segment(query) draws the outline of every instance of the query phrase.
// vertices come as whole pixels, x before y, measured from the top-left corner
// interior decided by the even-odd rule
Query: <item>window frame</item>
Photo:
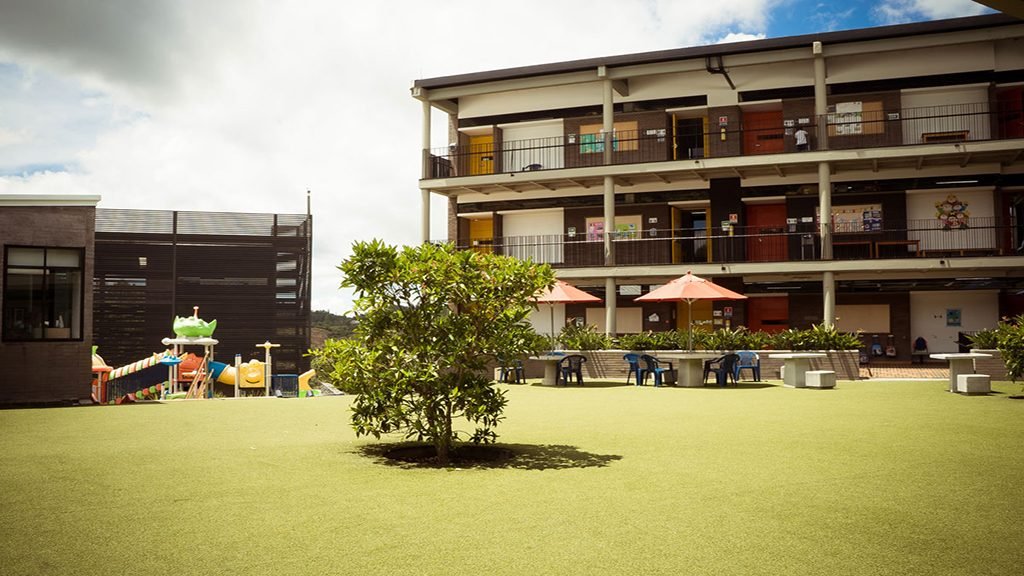
[[[15,244],[4,244],[3,249],[3,284],[0,288],[0,341],[7,342],[79,342],[84,341],[84,320],[86,313],[86,304],[85,299],[86,283],[93,280],[86,277],[85,248],[80,246],[47,246]],[[49,293],[50,276],[53,272],[68,271],[78,271],[80,275],[79,289],[77,295],[80,312],[77,319],[77,337],[73,336],[66,338],[45,338],[45,329],[41,338],[29,338],[13,337],[9,334],[7,322],[8,298],[7,294],[11,268],[22,269],[35,269],[43,271],[44,293]],[[43,266],[33,265],[11,265],[9,256],[11,249],[43,250]],[[61,266],[48,266],[47,261],[50,250],[71,251],[77,252],[79,263],[77,267]],[[53,303],[48,300],[44,303],[48,312]]]

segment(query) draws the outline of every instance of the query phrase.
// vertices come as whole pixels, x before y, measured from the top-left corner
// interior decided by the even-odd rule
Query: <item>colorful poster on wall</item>
[[[950,327],[961,327],[961,309],[946,309],[946,325]]]
[[[598,241],[603,240],[604,232],[604,221],[592,221],[588,222],[587,239],[589,241]]]
[[[940,222],[944,230],[960,229],[969,228],[969,221],[970,213],[967,209],[968,204],[958,199],[956,195],[949,195],[943,200],[935,203],[936,211],[936,217]]]

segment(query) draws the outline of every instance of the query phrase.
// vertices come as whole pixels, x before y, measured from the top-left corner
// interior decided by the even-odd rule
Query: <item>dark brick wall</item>
[[[739,106],[726,106],[722,107],[709,107],[708,112],[708,130],[710,134],[708,142],[708,148],[705,152],[706,157],[723,157],[738,156],[742,154],[743,140],[741,130],[741,111]],[[723,116],[728,118],[728,124],[725,128],[726,132],[726,140],[722,142],[719,121]]]
[[[618,265],[665,263],[671,263],[671,207],[666,204],[634,204],[626,203],[616,205],[616,218],[640,215],[642,240],[628,242],[616,242],[615,247],[615,260]],[[565,263],[569,266],[590,266],[603,265],[603,244],[587,242],[586,218],[604,217],[603,205],[575,208],[567,208],[564,213],[565,232],[574,227],[577,235],[573,238],[566,238],[565,251]],[[653,228],[659,231],[658,236],[651,237],[649,231]],[[657,218],[657,223],[649,224],[649,218]]]
[[[90,394],[92,329],[92,284],[94,256],[95,207],[59,207],[4,207],[0,212],[0,227],[5,245],[78,248],[85,248],[83,318],[83,337],[81,342],[0,342],[0,404],[51,402],[88,398]],[[0,274],[0,295],[3,280]]]
[[[637,121],[637,134],[625,134],[620,137],[630,139],[638,137],[641,139],[636,150],[618,150],[614,152],[613,163],[624,163],[667,160],[671,158],[671,135],[670,116],[662,111],[630,113],[615,114],[614,122]],[[564,119],[564,131],[566,142],[564,164],[566,168],[603,165],[605,155],[601,153],[580,154],[580,127],[586,125],[601,124],[603,118],[599,115]],[[666,136],[660,139],[646,134],[650,130],[664,130]],[[567,144],[573,139],[576,144]]]

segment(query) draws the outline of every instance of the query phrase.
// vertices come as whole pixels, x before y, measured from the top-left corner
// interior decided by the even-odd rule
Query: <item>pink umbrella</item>
[[[664,285],[633,300],[639,302],[672,302],[685,301],[688,305],[688,349],[692,351],[692,303],[697,300],[724,300],[747,299],[747,297],[718,285],[710,281],[694,275],[689,270],[685,275],[675,279]]]
[[[551,330],[552,342],[554,342],[554,304],[559,303],[601,303],[601,299],[575,287],[568,283],[557,279],[555,285],[551,288],[545,291],[536,297],[536,302],[544,302],[550,304],[551,326]]]

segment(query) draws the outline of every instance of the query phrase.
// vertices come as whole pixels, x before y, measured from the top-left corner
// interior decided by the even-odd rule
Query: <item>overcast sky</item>
[[[465,0],[346,2],[327,0],[0,0],[0,192],[89,192],[102,194],[100,207],[295,213],[305,211],[305,190],[312,190],[314,221],[313,308],[347,312],[350,298],[337,290],[341,278],[336,269],[354,240],[381,238],[395,245],[419,240],[420,195],[418,189],[421,106],[408,92],[413,80],[476,71],[729,41],[782,36],[978,14],[989,10],[968,0],[525,0],[510,3]],[[444,237],[446,203],[434,199],[432,237]],[[444,146],[447,132],[439,121],[433,131]]]

